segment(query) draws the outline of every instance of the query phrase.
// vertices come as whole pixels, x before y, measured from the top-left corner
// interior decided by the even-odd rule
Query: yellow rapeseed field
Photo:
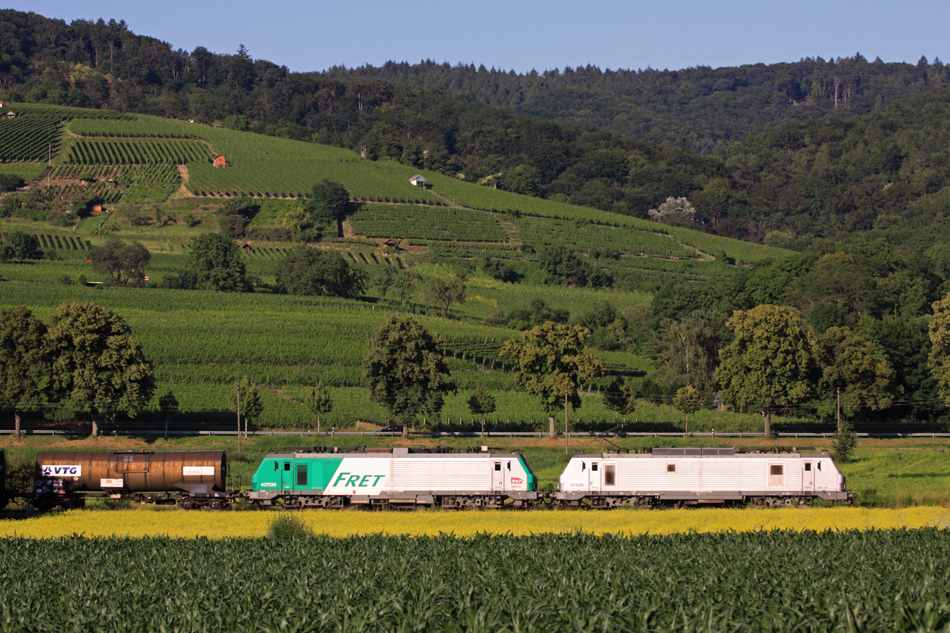
[[[888,529],[933,527],[950,528],[950,509],[941,507],[917,507],[902,509],[833,508],[644,510],[584,511],[485,511],[463,512],[425,511],[408,512],[332,511],[302,511],[294,514],[308,524],[316,534],[340,537],[380,533],[388,535],[437,535],[442,533],[465,537],[481,533],[523,535],[580,531],[596,534],[665,534],[694,531],[699,533],[732,531],[783,530],[805,531]],[[186,538],[262,537],[266,535],[271,521],[281,514],[277,511],[225,512],[138,509],[104,511],[74,510],[23,520],[0,520],[0,537],[52,538],[77,534],[87,537],[135,537],[164,536]]]

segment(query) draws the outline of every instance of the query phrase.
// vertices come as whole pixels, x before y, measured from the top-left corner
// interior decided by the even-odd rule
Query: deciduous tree
[[[141,282],[145,276],[145,271],[151,259],[151,255],[145,247],[138,242],[127,243],[117,238],[112,238],[104,245],[91,249],[89,255],[93,262],[93,269],[98,272],[109,274],[116,283],[128,283]]]
[[[934,314],[929,327],[929,335],[933,346],[929,355],[929,368],[937,381],[939,394],[950,403],[950,294],[943,299],[932,304]]]
[[[58,397],[74,408],[89,412],[93,423],[93,435],[98,434],[98,419],[112,420],[120,411],[133,416],[143,409],[151,398],[154,387],[154,378],[151,364],[146,360],[139,344],[131,335],[131,329],[121,316],[110,310],[91,303],[76,303],[61,304],[52,316],[48,333],[52,358],[51,373],[51,388]]]
[[[434,303],[442,309],[442,317],[445,318],[449,308],[453,303],[463,303],[467,295],[467,288],[465,284],[461,279],[453,277],[449,279],[433,278],[425,285],[425,299],[430,302]]]
[[[818,384],[817,407],[819,415],[827,419],[835,416],[839,392],[841,409],[845,416],[850,417],[864,411],[879,411],[890,406],[893,398],[890,392],[894,377],[894,373],[882,350],[875,344],[852,332],[849,328],[831,327],[816,338],[815,352],[818,365],[821,371],[821,377]]]
[[[5,240],[0,246],[0,261],[19,260],[28,260],[39,259],[43,257],[43,252],[40,248],[38,240],[35,235],[25,233],[21,231],[11,231]]]
[[[289,294],[302,295],[314,295],[348,297],[357,297],[362,294],[365,284],[365,275],[360,271],[350,267],[339,253],[305,246],[297,246],[277,263],[277,281],[280,288]]]
[[[248,279],[241,251],[232,240],[222,235],[208,233],[195,238],[190,242],[189,266],[195,277],[195,283],[199,288],[211,290],[241,292],[251,292],[253,288]]]
[[[336,226],[337,221],[344,217],[350,197],[349,193],[344,186],[337,182],[326,179],[315,185],[304,208],[310,216],[312,221],[315,225],[327,228]]]
[[[46,337],[47,327],[25,307],[18,306],[10,308],[0,308],[0,409],[13,412],[19,433],[19,413],[36,409],[46,400],[49,381],[51,360]]]
[[[247,429],[248,419],[253,419],[260,415],[264,409],[264,405],[260,390],[255,383],[245,376],[234,384],[234,390],[232,393],[232,404],[233,410],[238,411],[241,416],[245,419],[245,435]],[[238,410],[238,397],[240,401],[240,407]]]
[[[332,412],[333,408],[333,402],[328,387],[322,381],[313,387],[306,398],[305,403],[311,413],[317,416],[317,432],[320,433],[321,425],[321,415]]]
[[[763,411],[765,434],[771,435],[771,413],[773,409],[799,404],[809,397],[818,375],[810,335],[799,315],[789,309],[767,304],[745,311],[737,311],[727,324],[735,334],[734,341],[721,352],[721,364],[714,374],[722,388],[722,398],[728,405]]]
[[[686,433],[688,433],[688,417],[690,413],[693,413],[701,409],[703,405],[703,398],[699,391],[691,385],[686,386],[678,389],[671,403],[674,408],[684,413],[686,417],[685,428]]]
[[[580,387],[585,382],[605,372],[605,364],[601,359],[586,352],[584,343],[590,331],[579,326],[547,322],[522,333],[522,338],[509,340],[501,350],[500,357],[510,357],[516,364],[515,375],[516,383],[530,395],[539,397],[543,410],[549,414],[549,421],[552,435],[554,431],[554,412],[568,404],[575,410],[581,407]]]
[[[485,415],[492,413],[496,410],[496,402],[487,387],[483,385],[479,385],[475,390],[467,402],[468,407],[472,415],[481,416],[482,434],[484,437]]]
[[[633,389],[628,382],[617,376],[602,393],[604,404],[608,409],[614,411],[618,417],[621,415],[625,416],[634,412],[636,407],[636,395]]]
[[[368,384],[371,400],[388,409],[393,418],[402,423],[409,423],[423,415],[437,417],[444,406],[444,394],[455,391],[455,386],[448,381],[450,371],[440,349],[441,340],[412,318],[403,319],[393,316],[380,329],[371,342],[363,360],[363,368]]]

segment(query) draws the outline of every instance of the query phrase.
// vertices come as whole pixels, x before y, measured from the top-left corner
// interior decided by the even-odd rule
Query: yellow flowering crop
[[[583,531],[594,534],[668,534],[682,532],[712,532],[772,530],[806,531],[888,529],[933,527],[950,528],[950,509],[941,507],[917,507],[902,509],[830,508],[642,510],[617,510],[606,512],[576,510],[556,511],[483,511],[461,512],[433,511],[398,512],[342,511],[301,511],[293,514],[310,526],[315,534],[342,537],[380,533],[390,535],[437,535],[441,533],[464,537],[482,533],[521,535]],[[49,538],[79,534],[89,537],[117,536],[124,537],[166,536],[184,538],[262,537],[266,535],[271,521],[279,515],[279,511],[234,512],[185,511],[172,509],[164,511],[132,510],[95,511],[75,510],[24,520],[0,520],[0,537]]]

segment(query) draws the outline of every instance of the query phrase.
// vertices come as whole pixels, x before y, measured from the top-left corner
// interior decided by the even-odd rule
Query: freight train
[[[831,456],[802,449],[696,448],[649,448],[638,451],[572,455],[553,492],[542,492],[522,453],[493,451],[487,447],[466,450],[443,448],[287,448],[265,456],[256,469],[248,492],[237,491],[230,483],[227,453],[219,451],[187,452],[118,451],[109,453],[41,452],[36,457],[35,488],[29,493],[15,493],[40,508],[80,507],[90,498],[122,499],[142,503],[177,504],[184,509],[200,508],[223,509],[239,499],[258,507],[307,508],[341,508],[349,506],[392,508],[436,505],[445,509],[520,508],[539,506],[594,508],[752,504],[769,507],[810,505],[816,499],[848,504],[854,497]],[[4,503],[15,494],[0,486],[0,501]],[[0,451],[0,484],[5,469]]]

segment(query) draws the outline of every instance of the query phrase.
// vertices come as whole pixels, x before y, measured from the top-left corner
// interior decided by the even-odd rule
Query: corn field
[[[0,631],[108,630],[113,631],[673,631],[943,631],[950,623],[950,536],[945,529],[854,532],[769,532],[620,537],[578,533],[527,536],[421,537],[297,537],[249,539],[97,538],[69,537],[35,541],[16,538],[0,540]]]

